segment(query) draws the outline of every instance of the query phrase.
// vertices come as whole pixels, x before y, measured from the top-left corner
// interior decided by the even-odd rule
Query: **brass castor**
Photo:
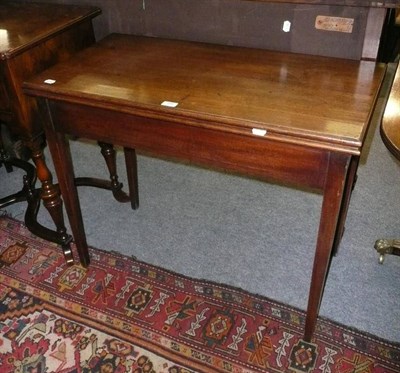
[[[374,247],[380,255],[379,258],[379,263],[383,265],[384,259],[384,255],[387,254],[400,255],[400,240],[392,239],[378,239],[375,243]]]

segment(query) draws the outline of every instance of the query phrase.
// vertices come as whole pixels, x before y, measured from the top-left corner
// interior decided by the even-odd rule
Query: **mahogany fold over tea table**
[[[304,336],[305,341],[310,341],[314,330],[332,253],[339,244],[360,154],[374,107],[385,73],[385,66],[373,62],[345,60],[235,47],[114,34],[80,53],[71,59],[46,71],[24,85],[25,92],[37,97],[42,111],[47,140],[54,162],[62,195],[81,262],[86,267],[90,262],[67,135],[93,139],[123,146],[130,164],[130,192],[135,193],[136,168],[134,152],[138,150],[158,156],[185,160],[193,163],[236,172],[291,185],[315,189],[323,193],[322,209],[310,289]]]

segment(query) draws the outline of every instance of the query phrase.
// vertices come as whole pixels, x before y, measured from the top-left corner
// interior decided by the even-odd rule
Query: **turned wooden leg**
[[[321,301],[324,289],[326,278],[330,264],[335,235],[337,229],[339,216],[341,211],[344,192],[349,181],[347,174],[350,161],[350,156],[343,154],[339,154],[331,153],[329,163],[325,179],[325,184],[320,223],[314,260],[309,296],[304,337],[305,341],[310,342],[315,329]]]
[[[120,202],[129,202],[130,200],[128,195],[122,191],[123,184],[119,182],[117,173],[116,158],[116,153],[114,148],[112,144],[101,142],[99,141],[98,143],[101,149],[101,153],[105,160],[110,176],[111,190],[115,199]]]
[[[122,185],[118,180],[117,170],[116,163],[116,153],[114,148],[112,144],[105,143],[99,141],[98,143],[101,149],[101,153],[105,159],[108,170],[109,170],[110,176],[111,185],[113,192],[117,192],[122,189]]]
[[[111,190],[115,199],[120,202],[130,202],[132,209],[137,209],[139,205],[137,170],[137,161],[135,149],[124,148],[124,151],[129,189],[129,195],[122,191],[123,184],[119,182],[116,163],[116,153],[112,144],[102,142],[98,142],[101,149],[101,153],[105,160],[110,176],[110,182]]]
[[[41,190],[35,187],[37,178],[36,169],[31,163],[23,159],[15,157],[14,152],[10,156],[4,146],[4,142],[0,141],[0,166],[4,163],[7,171],[12,171],[13,167],[23,170],[27,173],[23,176],[23,188],[18,192],[12,194],[0,199],[0,208],[19,202],[27,201],[28,205],[24,217],[24,223],[29,230],[36,235],[47,240],[54,242],[63,246],[67,261],[71,264],[71,253],[69,247],[69,243],[72,238],[65,233],[64,223],[59,221],[57,216],[53,219],[59,228],[57,232],[40,224],[37,219],[38,212],[41,204]],[[41,158],[41,143],[37,140],[36,144],[28,143],[29,148],[36,149],[35,153],[37,158]],[[38,164],[42,164],[45,160],[37,160]],[[41,174],[46,175],[48,170]]]
[[[73,263],[73,257],[70,245],[71,237],[66,232],[63,214],[63,205],[58,187],[54,185],[52,175],[46,164],[43,152],[43,148],[40,141],[38,140],[31,142],[30,147],[32,151],[32,159],[36,167],[37,176],[41,182],[41,190],[40,194],[43,204],[49,213],[56,226],[56,228],[66,261],[69,265]]]

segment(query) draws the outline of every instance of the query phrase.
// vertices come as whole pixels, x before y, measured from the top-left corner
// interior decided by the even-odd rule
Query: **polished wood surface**
[[[392,154],[400,161],[400,69],[398,65],[388,100],[386,106],[380,129],[382,138],[385,144]]]
[[[71,55],[93,43],[94,37],[91,20],[101,12],[98,8],[50,4],[26,4],[5,1],[0,3],[0,50],[1,56],[0,81],[3,86],[2,90],[7,102],[7,107],[0,106],[0,119],[9,124],[9,129],[27,141],[31,141],[43,132],[37,113],[37,109],[34,101],[24,95],[22,91],[22,82],[58,62],[68,59]]]
[[[31,48],[36,44],[41,42],[45,39],[54,37],[55,34],[62,32],[67,28],[75,25],[80,22],[85,21],[88,17],[92,18],[100,13],[99,9],[88,6],[66,6],[54,4],[26,3],[22,4],[17,2],[2,1],[0,4],[0,22],[1,26],[0,39],[0,53],[1,59],[8,59],[26,50]]]
[[[333,148],[358,155],[385,68],[374,63],[274,52],[252,49],[131,36],[122,36],[114,34],[83,53],[73,62],[49,71],[35,80],[35,90],[44,92],[49,97],[55,95],[69,101],[101,105],[106,101],[109,107],[169,121],[172,115],[175,121],[179,120],[226,131],[242,133],[251,136],[253,127],[268,131],[268,137],[283,137],[288,143],[294,138],[296,142],[302,141],[313,147]],[[171,109],[161,105],[164,100],[178,103],[178,107]],[[57,81],[52,85],[42,84],[45,77]],[[204,116],[208,122],[202,123]]]
[[[29,229],[41,237],[49,239],[62,245],[67,256],[71,256],[68,243],[70,239],[66,232],[63,217],[62,206],[58,189],[53,183],[52,176],[48,168],[43,155],[44,137],[41,120],[35,100],[25,95],[22,90],[23,81],[51,66],[58,62],[66,61],[70,56],[94,43],[95,39],[92,24],[92,19],[100,14],[100,9],[93,7],[50,4],[1,1],[0,7],[0,121],[6,124],[9,130],[22,141],[30,149],[31,157],[34,162],[36,170],[27,194],[28,206],[25,218],[25,222]],[[36,217],[39,207],[41,197],[56,226],[56,231],[43,226],[37,222]],[[37,175],[42,185],[40,192],[33,195],[32,189]]]
[[[315,327],[333,249],[340,239],[360,154],[378,93],[385,73],[385,66],[379,64],[274,52],[269,51],[122,35],[111,35],[102,41],[80,53],[73,59],[48,70],[24,84],[25,93],[36,96],[42,109],[47,138],[81,263],[88,266],[90,260],[76,186],[67,134],[108,142],[162,157],[182,159],[194,163],[296,185],[315,188],[323,193],[321,216],[313,267],[304,336],[305,340],[311,340]],[[166,101],[177,103],[176,107],[164,106]]]

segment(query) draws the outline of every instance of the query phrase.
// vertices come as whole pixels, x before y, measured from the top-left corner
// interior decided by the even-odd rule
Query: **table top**
[[[391,90],[384,113],[382,121],[381,130],[382,137],[385,144],[394,156],[400,161],[400,66],[398,65]]]
[[[88,6],[81,6],[54,4],[26,3],[7,1],[0,1],[0,53],[1,59],[7,59],[21,52],[52,35],[63,30],[72,25],[88,18],[93,18],[101,12],[99,8]]]
[[[356,61],[262,50],[135,36],[113,34],[75,56],[66,63],[59,64],[41,74],[25,84],[25,91],[33,95],[106,108],[163,120],[179,121],[186,124],[251,135],[267,132],[266,136],[290,142],[313,144],[313,146],[329,147],[353,154],[359,154],[372,112],[385,72],[385,66],[368,61]],[[166,101],[176,103],[176,107],[164,106]],[[53,84],[44,83],[48,79],[54,80]]]

